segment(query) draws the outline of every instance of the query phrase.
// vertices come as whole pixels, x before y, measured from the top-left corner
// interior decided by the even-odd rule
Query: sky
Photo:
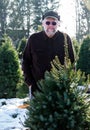
[[[61,19],[60,30],[67,33],[72,37],[74,37],[75,36],[76,28],[75,13],[75,0],[73,3],[73,0],[60,0],[61,5],[58,12],[59,12]]]

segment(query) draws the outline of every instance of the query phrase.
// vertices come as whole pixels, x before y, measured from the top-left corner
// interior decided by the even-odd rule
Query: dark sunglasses
[[[51,22],[50,21],[46,21],[46,25],[50,25],[51,24],[55,26],[57,23],[55,21]]]

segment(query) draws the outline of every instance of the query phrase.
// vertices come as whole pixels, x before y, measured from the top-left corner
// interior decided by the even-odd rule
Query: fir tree
[[[61,65],[57,57],[51,64],[52,64],[52,68],[50,72],[46,72],[45,75],[45,79],[41,80],[38,84],[41,89],[42,93],[38,92],[35,93],[35,95],[34,99],[30,102],[30,106],[28,114],[28,118],[25,123],[26,125],[27,126],[31,128],[30,130],[87,130],[85,129],[89,130],[90,128],[90,113],[89,115],[90,110],[88,98],[88,95],[86,94],[88,81],[86,83],[84,74],[79,70],[77,71],[74,70],[72,64],[71,66],[70,61],[67,65]],[[85,87],[85,89],[83,90],[79,89],[78,86],[83,84]]]
[[[84,39],[81,45],[81,46],[79,54],[79,58],[77,62],[77,69],[79,69],[84,72],[85,72],[86,75],[90,74],[90,35],[85,38]]]
[[[22,59],[23,52],[27,41],[25,37],[20,40],[22,41],[20,41],[17,49],[18,53],[20,59]]]
[[[22,73],[20,65],[20,61],[19,60],[17,50],[16,52],[15,48],[12,43],[11,39],[7,36],[6,35],[2,38],[4,39],[1,46],[0,47],[0,98],[7,98],[16,97],[16,93],[17,89],[18,86],[22,85],[22,81],[21,83],[22,80],[21,77],[22,79]]]

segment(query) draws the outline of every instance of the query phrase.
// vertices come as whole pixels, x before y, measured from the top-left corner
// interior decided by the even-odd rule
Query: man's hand
[[[32,96],[31,91],[31,84],[29,87],[29,95],[30,101]]]

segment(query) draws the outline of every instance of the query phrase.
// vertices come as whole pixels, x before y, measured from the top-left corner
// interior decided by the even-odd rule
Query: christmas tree
[[[84,38],[80,48],[79,57],[77,63],[77,69],[79,69],[84,72],[85,72],[86,76],[89,74],[90,74],[90,35]]]
[[[88,81],[89,80],[85,81],[85,77],[83,73],[80,70],[76,71],[74,70],[73,66],[68,60],[67,64],[61,65],[58,59],[58,57],[56,57],[52,62],[52,68],[50,72],[46,72],[45,74],[45,78],[38,83],[39,86],[42,92],[37,92],[36,91],[35,96],[30,103],[30,107],[28,113],[28,118],[25,123],[26,125],[27,126],[31,128],[30,130],[89,130],[90,128],[90,116],[89,111],[90,113],[89,100],[88,101],[89,97],[86,92],[88,88]],[[79,89],[78,86],[80,85],[84,85],[85,87],[85,89]]]
[[[18,54],[12,42],[11,38],[6,35],[4,35],[2,39],[4,39],[0,42],[2,43],[0,47],[0,98],[12,98],[16,97],[17,89],[18,87],[22,86],[22,72],[18,56]]]

